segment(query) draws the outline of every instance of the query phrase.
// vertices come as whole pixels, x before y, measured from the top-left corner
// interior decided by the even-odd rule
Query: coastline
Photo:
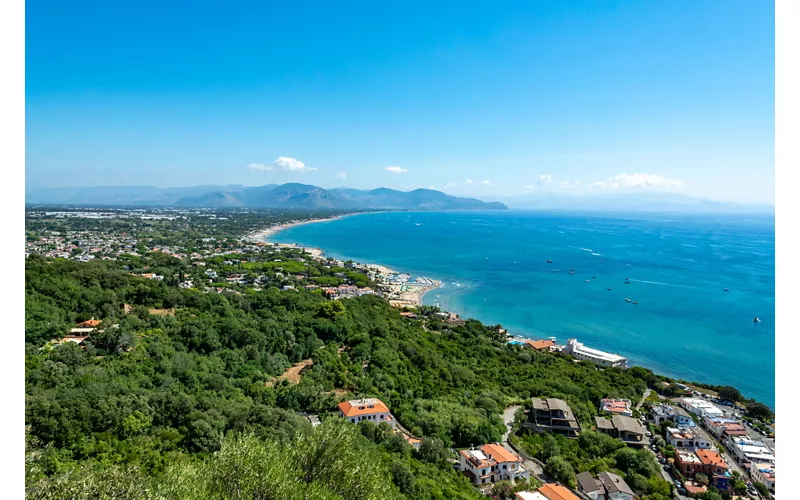
[[[243,239],[247,241],[269,243],[279,247],[299,249],[310,254],[314,259],[321,260],[326,258],[323,249],[314,247],[304,247],[294,243],[278,243],[270,240],[271,237],[278,233],[294,227],[309,224],[337,220],[352,216],[379,212],[358,212],[329,217],[296,221],[272,226],[249,233]],[[410,289],[392,291],[386,298],[390,304],[396,307],[417,307],[422,305],[423,296],[427,293],[443,286],[443,281],[434,279],[422,277],[432,282],[431,286],[407,285]],[[374,271],[375,277],[408,274],[393,269],[381,264],[360,262],[358,264]]]

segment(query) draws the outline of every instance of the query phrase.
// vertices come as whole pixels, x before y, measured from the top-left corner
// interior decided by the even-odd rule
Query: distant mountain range
[[[590,194],[572,195],[542,191],[527,195],[495,198],[507,205],[509,209],[574,210],[625,212],[662,212],[685,213],[774,213],[774,206],[761,204],[744,204],[699,198],[676,193],[658,192],[646,192]]]
[[[180,188],[160,188],[149,186],[116,187],[56,188],[32,188],[26,190],[26,204],[41,204],[101,206],[141,206],[146,207],[163,206],[217,208],[232,208],[337,209],[365,210],[372,209],[423,210],[503,210],[507,208],[504,204],[451,196],[438,191],[427,189],[418,189],[408,192],[384,188],[365,190],[344,188],[326,189],[311,185],[295,183],[280,185],[271,184],[258,187],[248,187],[239,185],[217,186],[203,186]]]

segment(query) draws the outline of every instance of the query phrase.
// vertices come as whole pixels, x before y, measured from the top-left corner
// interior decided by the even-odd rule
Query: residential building
[[[681,414],[675,407],[664,404],[653,405],[651,409],[651,418],[655,425],[660,426],[662,422],[669,420],[675,423],[677,427],[681,428],[686,427],[695,427],[696,425],[694,421],[691,417]]]
[[[556,483],[546,483],[535,492],[527,491],[516,492],[514,497],[518,500],[580,500],[580,498],[563,485]]]
[[[687,411],[702,418],[706,416],[715,417],[724,415],[724,411],[712,403],[702,398],[682,398],[679,403],[681,407],[682,407]]]
[[[753,479],[766,485],[770,490],[775,491],[775,467],[773,463],[765,463],[753,462],[750,466],[750,472]]]
[[[626,358],[619,355],[610,353],[587,347],[576,339],[568,339],[564,352],[581,361],[587,361],[601,366],[627,368],[627,362]]]
[[[708,449],[698,449],[695,453],[702,463],[701,471],[709,477],[710,484],[719,489],[724,490],[728,490],[732,482],[732,478],[729,471],[729,467],[722,456],[716,451]]]
[[[525,426],[539,432],[547,431],[563,435],[569,438],[576,438],[580,432],[580,427],[578,422],[572,411],[564,400],[553,398],[532,398],[533,407],[529,414],[529,421]]]
[[[774,455],[768,447],[763,442],[741,437],[729,437],[726,442],[728,448],[740,464],[761,463],[774,463],[775,459]]]
[[[354,400],[342,402],[338,405],[340,416],[346,418],[353,423],[357,423],[364,420],[376,423],[386,422],[394,429],[396,421],[385,404],[380,399],[374,398],[367,398],[365,399]]]
[[[636,419],[619,415],[613,415],[610,420],[599,416],[595,418],[597,431],[604,433],[621,440],[625,443],[632,446],[645,446],[647,443],[645,436],[646,431],[640,422]]]
[[[743,437],[747,437],[747,432],[744,426],[741,425],[740,422],[734,419],[723,417],[710,417],[706,416],[703,421],[704,426],[708,431],[719,439],[723,439],[730,436]]]
[[[553,340],[549,339],[542,340],[538,340],[524,339],[523,347],[531,348],[538,351],[548,351],[552,352],[557,350],[556,344]]]
[[[676,448],[674,454],[674,465],[681,473],[684,477],[692,479],[697,472],[702,472],[703,465],[699,457],[693,451],[688,449]]]
[[[627,399],[617,399],[608,398],[601,400],[600,409],[602,411],[613,414],[630,417],[632,416],[631,401]]]
[[[598,478],[603,485],[606,493],[606,500],[634,500],[635,495],[631,489],[627,484],[620,476],[610,472],[601,472],[598,476]]]
[[[605,488],[600,480],[593,477],[589,471],[577,474],[578,491],[584,494],[592,500],[605,500]]]
[[[712,443],[701,435],[695,428],[686,428],[682,429],[670,427],[666,429],[666,441],[675,448],[700,449],[709,449],[713,447]]]
[[[472,449],[459,451],[460,458],[459,469],[476,485],[488,484],[503,480],[514,481],[518,479],[529,479],[530,473],[523,467],[521,458],[498,443],[484,445],[478,450]]]

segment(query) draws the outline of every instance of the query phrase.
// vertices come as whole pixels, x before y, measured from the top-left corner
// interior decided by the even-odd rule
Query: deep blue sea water
[[[572,336],[592,347],[623,354],[631,363],[647,367],[661,374],[699,382],[734,385],[744,393],[775,408],[775,320],[774,221],[773,217],[732,215],[649,215],[579,214],[509,211],[505,212],[405,212],[364,214],[331,221],[292,227],[273,236],[274,241],[322,248],[331,257],[387,265],[395,269],[442,280],[446,286],[428,293],[423,301],[490,324],[501,324],[511,333],[537,338],[556,337],[561,344]]]

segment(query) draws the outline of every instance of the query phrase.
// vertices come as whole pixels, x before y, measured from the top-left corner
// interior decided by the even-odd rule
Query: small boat
[[[757,317],[756,316],[753,320],[754,323],[758,323],[762,321]]]
[[[623,299],[627,302],[632,302],[631,299],[627,298]]]
[[[575,274],[574,271],[570,271],[569,273],[570,275],[574,275]]]
[[[570,271],[574,271],[575,269],[574,268],[570,268]]]
[[[631,302],[634,304],[638,304],[638,302],[636,301]]]
[[[723,292],[724,291],[725,292],[729,292],[729,289],[728,288],[724,288]]]
[[[584,281],[587,283],[589,283],[591,281],[587,279],[587,280]]]
[[[488,257],[485,257],[486,260],[488,260]]]
[[[601,261],[600,259],[599,263],[603,263],[602,259]]]
[[[613,289],[611,288],[607,288],[608,291],[611,291]]]
[[[596,276],[591,277],[594,279],[595,279],[598,277]]]
[[[551,260],[547,260],[546,263],[553,263],[553,261]]]

